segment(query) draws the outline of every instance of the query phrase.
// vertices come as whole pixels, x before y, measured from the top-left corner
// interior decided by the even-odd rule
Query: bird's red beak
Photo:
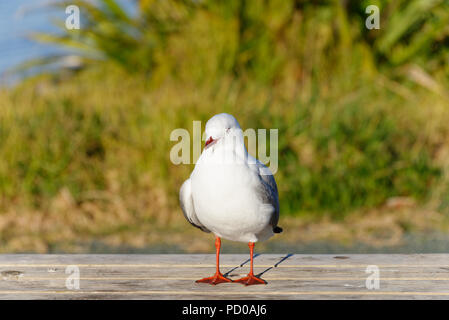
[[[215,141],[212,137],[208,137],[210,138],[206,141],[205,146],[206,147],[210,144]]]

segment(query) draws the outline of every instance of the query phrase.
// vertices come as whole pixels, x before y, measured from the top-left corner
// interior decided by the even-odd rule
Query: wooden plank
[[[9,254],[0,256],[0,299],[449,299],[449,254],[396,254],[312,255],[290,254],[260,254],[255,257],[255,274],[261,273],[268,285],[246,286],[235,283],[222,284],[215,286],[194,283],[194,280],[211,275],[215,269],[215,256],[198,254],[116,255],[58,255]],[[232,279],[237,279],[247,274],[249,267],[248,255],[238,255],[222,254],[221,259],[221,270]],[[370,290],[366,288],[366,280],[370,273],[366,273],[366,267],[373,264],[379,268],[380,289]],[[80,285],[79,291],[66,288],[67,266],[75,266],[79,269]]]

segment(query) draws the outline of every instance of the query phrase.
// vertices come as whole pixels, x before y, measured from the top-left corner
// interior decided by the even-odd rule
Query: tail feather
[[[277,226],[273,228],[273,232],[276,233],[281,233],[283,230],[281,227]]]

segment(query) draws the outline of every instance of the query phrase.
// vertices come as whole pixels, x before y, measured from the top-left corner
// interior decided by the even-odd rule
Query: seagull
[[[180,204],[184,215],[190,224],[205,232],[212,232],[215,236],[216,258],[216,272],[213,276],[197,280],[196,283],[208,283],[213,285],[229,282],[237,282],[247,285],[266,284],[266,281],[254,275],[253,268],[253,257],[255,242],[266,240],[275,234],[283,231],[278,225],[279,215],[279,205],[277,185],[270,169],[249,154],[245,148],[243,134],[238,121],[230,114],[222,113],[214,116],[206,123],[205,133],[207,138],[204,149],[195,166],[189,179],[184,182],[180,189]],[[247,276],[234,281],[226,277],[220,272],[219,261],[221,238],[234,241],[247,242],[250,250],[250,271]]]

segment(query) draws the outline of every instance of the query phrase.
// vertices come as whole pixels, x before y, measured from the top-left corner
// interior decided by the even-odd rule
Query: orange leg
[[[255,276],[253,272],[253,260],[254,246],[255,246],[254,242],[249,242],[248,247],[249,245],[250,251],[250,271],[248,275],[247,276],[240,279],[234,281],[234,282],[238,282],[243,284],[246,285],[265,284],[266,284],[266,281],[260,278]]]
[[[204,278],[196,281],[198,283],[208,283],[214,285],[221,283],[230,282],[232,282],[232,280],[227,278],[222,275],[219,269],[219,258],[221,243],[221,239],[218,237],[216,237],[215,245],[216,247],[216,273],[211,277]]]

